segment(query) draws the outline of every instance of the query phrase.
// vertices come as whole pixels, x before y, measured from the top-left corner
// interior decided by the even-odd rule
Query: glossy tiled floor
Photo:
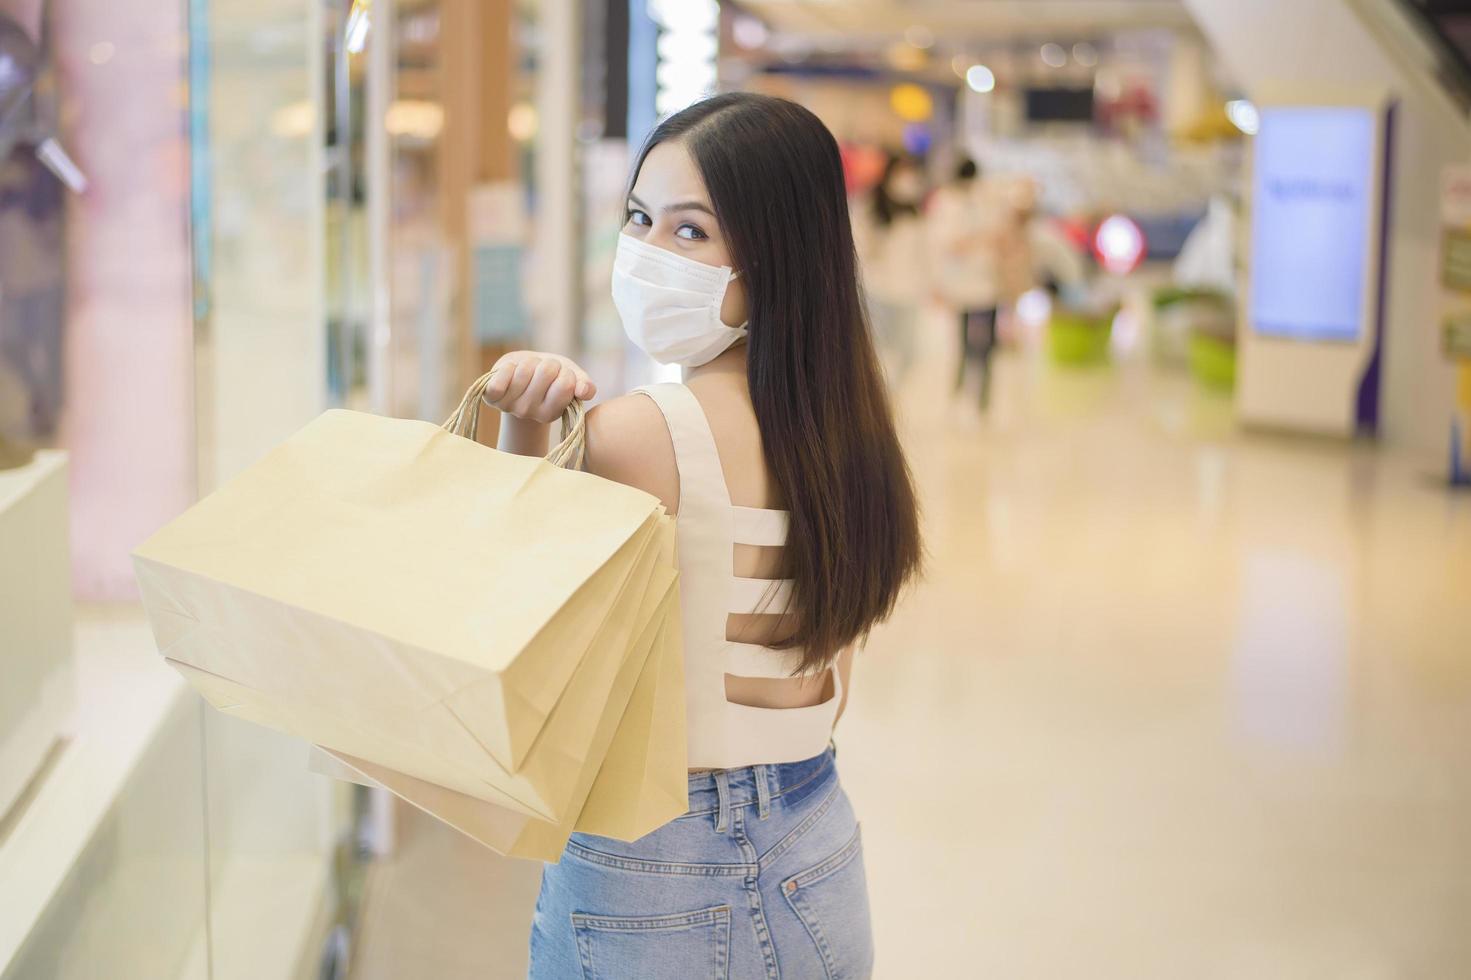
[[[932,558],[929,580],[870,646],[841,737],[845,777],[863,815],[883,977],[1360,978],[1471,977],[1471,503],[1429,483],[1418,461],[1333,444],[1233,435],[1228,405],[1137,366],[1069,377],[1016,358],[1002,366],[994,417],[974,427],[951,424],[923,401],[907,400],[914,464],[925,491]]]
[[[912,461],[923,490],[931,553],[928,578],[859,659],[852,703],[838,735],[842,773],[863,819],[881,978],[1471,978],[1471,497],[1451,498],[1428,477],[1435,464],[1367,448],[1233,433],[1228,403],[1134,364],[1099,373],[1059,374],[1020,354],[999,365],[994,411],[982,420],[931,396],[949,375],[941,357],[924,361],[905,385],[904,415]],[[436,943],[484,948],[475,978],[519,975],[526,917],[497,918],[497,910],[534,889],[535,878],[447,840],[438,863],[396,868],[393,893],[421,908],[404,926],[422,945],[436,918],[423,905],[455,905],[503,882],[482,933],[444,931]],[[392,948],[393,917],[377,916],[363,951]],[[426,824],[413,833],[450,833]]]

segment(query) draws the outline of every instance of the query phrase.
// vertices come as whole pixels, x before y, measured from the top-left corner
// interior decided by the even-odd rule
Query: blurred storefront
[[[532,345],[585,350],[591,362],[622,378],[630,362],[602,283],[620,222],[627,144],[630,31],[639,31],[651,59],[655,22],[626,4],[452,0],[274,0],[268,3],[197,0],[167,6],[7,0],[0,7],[0,57],[28,72],[7,93],[0,222],[4,275],[0,301],[0,393],[6,588],[28,579],[25,611],[5,597],[4,640],[44,648],[17,670],[3,707],[7,743],[0,853],[7,903],[0,929],[0,976],[68,976],[167,977],[345,976],[369,867],[395,850],[394,812],[387,799],[310,772],[301,745],[210,710],[159,663],[138,610],[128,551],[154,529],[235,474],[323,409],[336,406],[439,421],[469,382],[506,350]],[[10,528],[41,521],[16,550]],[[42,150],[51,137],[66,150],[49,166]],[[641,125],[653,121],[652,86]]]
[[[331,404],[439,419],[496,346],[522,342],[527,332],[524,239],[508,239],[496,215],[473,225],[474,203],[526,214],[535,129],[504,124],[534,93],[536,10],[468,2],[357,5],[316,2],[141,4],[19,2],[0,5],[5,61],[32,70],[16,100],[29,123],[12,141],[7,102],[3,212],[4,437],[12,463],[39,444],[37,463],[4,473],[4,646],[39,647],[7,674],[4,820],[0,822],[0,872],[7,900],[0,930],[0,976],[277,977],[344,975],[368,857],[392,848],[392,816],[367,793],[309,772],[301,745],[209,710],[158,662],[146,624],[127,602],[135,595],[128,551],[149,533]],[[37,151],[54,135],[86,181],[70,192]],[[70,539],[72,588],[37,568],[64,570]],[[43,463],[71,482],[26,475]],[[27,523],[23,549],[9,536]]]

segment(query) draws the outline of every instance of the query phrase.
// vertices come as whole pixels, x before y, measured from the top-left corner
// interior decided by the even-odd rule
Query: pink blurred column
[[[64,97],[63,140],[92,183],[84,196],[73,199],[68,216],[67,408],[62,440],[71,452],[73,581],[79,599],[128,599],[135,595],[128,551],[193,501],[196,478],[189,237],[185,4],[147,0],[68,0],[50,5]]]

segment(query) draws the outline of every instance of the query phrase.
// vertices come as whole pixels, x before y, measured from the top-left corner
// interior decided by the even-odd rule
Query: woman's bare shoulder
[[[678,511],[679,479],[673,446],[663,414],[651,398],[635,393],[611,399],[594,407],[587,415],[587,470],[599,476],[643,490],[660,498],[671,513]]]

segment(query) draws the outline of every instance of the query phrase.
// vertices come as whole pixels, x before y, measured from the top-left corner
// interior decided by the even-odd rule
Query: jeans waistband
[[[716,813],[716,829],[723,832],[728,824],[731,811],[739,807],[755,805],[760,819],[767,817],[772,799],[782,799],[785,804],[793,805],[825,784],[835,773],[835,749],[831,746],[819,756],[796,762],[729,769],[691,774],[688,781],[689,815]]]

